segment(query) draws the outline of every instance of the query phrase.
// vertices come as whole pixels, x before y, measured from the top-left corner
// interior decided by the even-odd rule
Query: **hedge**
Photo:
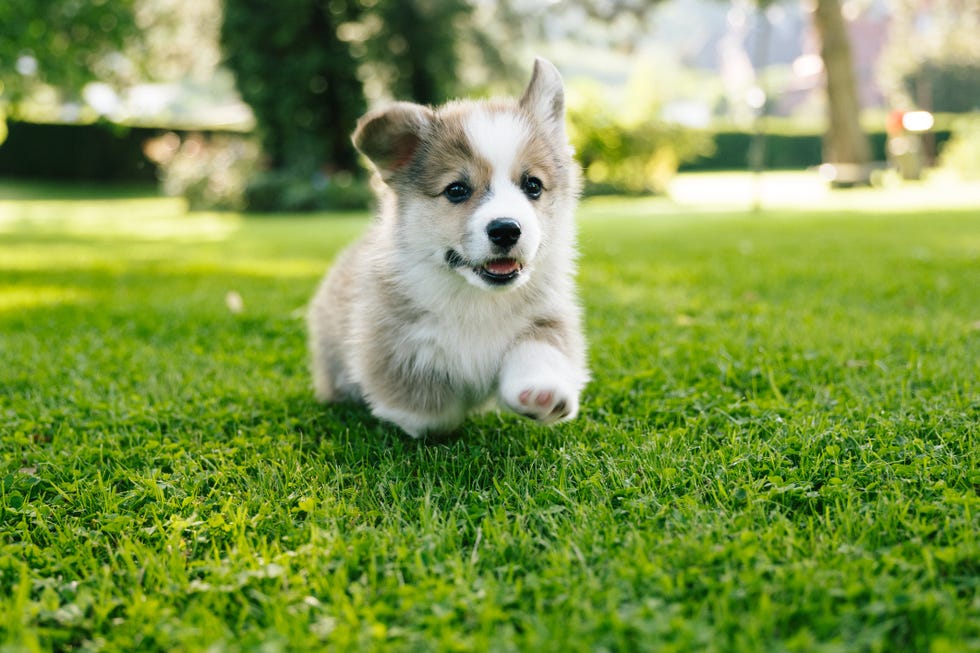
[[[155,165],[143,155],[143,142],[160,134],[160,129],[128,128],[104,122],[82,125],[29,123],[9,120],[7,138],[0,147],[0,175],[70,179],[115,180],[155,180]]]
[[[144,155],[143,146],[146,140],[156,137],[168,130],[125,126],[102,122],[83,125],[43,124],[7,120],[8,136],[0,146],[0,175],[41,178],[141,181],[156,181],[156,166]],[[765,164],[766,169],[798,169],[821,164],[821,136],[817,134],[796,134],[772,133],[766,135]],[[752,137],[750,132],[720,131],[713,135],[715,150],[713,154],[699,157],[680,166],[680,171],[735,170],[748,168],[748,154]],[[869,133],[874,160],[885,160],[885,133]],[[933,132],[937,148],[951,137],[949,129]],[[177,130],[183,137],[188,133]],[[204,131],[205,136],[215,133]]]
[[[803,134],[767,133],[765,137],[765,169],[797,169],[817,166],[822,163],[822,134]],[[745,170],[749,167],[748,155],[753,136],[752,132],[720,131],[713,134],[715,150],[711,155],[699,157],[680,165],[679,171]],[[872,159],[878,161],[886,160],[886,145],[887,135],[883,132],[873,132],[868,134],[872,150]],[[947,129],[933,132],[937,149],[951,137],[951,131]]]
[[[0,145],[0,176],[78,180],[157,181],[157,166],[144,155],[144,143],[169,131],[176,131],[183,138],[191,131],[140,127],[129,127],[103,121],[89,124],[49,124],[7,120],[8,135]],[[205,130],[192,130],[208,137],[216,132]]]

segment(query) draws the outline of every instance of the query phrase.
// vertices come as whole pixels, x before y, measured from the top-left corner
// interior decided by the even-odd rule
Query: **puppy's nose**
[[[512,247],[518,240],[521,234],[520,224],[516,220],[508,218],[499,218],[491,221],[487,226],[486,231],[491,242],[495,245],[504,248]]]

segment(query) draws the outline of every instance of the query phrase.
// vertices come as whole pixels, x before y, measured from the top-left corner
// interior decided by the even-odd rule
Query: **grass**
[[[594,374],[579,420],[550,430],[497,413],[471,419],[459,440],[434,444],[410,441],[357,407],[320,408],[312,399],[305,364],[303,307],[332,256],[364,227],[365,216],[263,218],[183,214],[180,203],[126,190],[107,199],[81,189],[0,184],[0,272],[0,633],[4,650],[373,650],[980,651],[980,214],[976,207],[877,212],[775,209],[756,215],[720,209],[685,211],[658,201],[596,200],[581,210],[583,252],[581,276]],[[230,291],[241,295],[245,310],[232,313],[225,302]]]

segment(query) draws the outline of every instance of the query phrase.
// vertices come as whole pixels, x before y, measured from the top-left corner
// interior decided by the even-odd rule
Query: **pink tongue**
[[[518,270],[519,266],[516,260],[512,259],[496,259],[485,264],[485,269],[494,274],[501,275],[505,275],[510,274]]]

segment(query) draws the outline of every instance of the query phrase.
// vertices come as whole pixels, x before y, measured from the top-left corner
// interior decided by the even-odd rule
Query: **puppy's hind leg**
[[[323,287],[314,299],[308,314],[308,324],[310,364],[315,398],[322,403],[345,400],[358,397],[357,389],[350,380],[343,354],[342,343],[344,324],[336,311],[329,310],[330,298]]]
[[[324,347],[311,346],[312,354],[311,370],[315,397],[318,402],[325,403],[335,400],[335,395],[333,379],[329,371],[330,363],[327,356],[325,354]]]
[[[317,330],[311,326],[310,350],[311,356],[311,368],[315,399],[321,403],[336,402],[351,400],[360,400],[362,396],[359,386],[351,380],[349,371],[343,357],[343,352],[337,344],[328,338],[317,339]]]
[[[439,435],[451,432],[461,424],[465,416],[465,411],[461,409],[451,409],[438,414],[426,414],[384,405],[372,404],[371,409],[373,414],[378,418],[396,425],[413,438],[418,439],[430,434]]]
[[[545,424],[572,419],[577,415],[579,407],[579,395],[588,379],[588,373],[552,344],[535,340],[528,340],[518,344],[508,352],[501,369],[498,393],[502,403],[514,412],[531,418]]]

